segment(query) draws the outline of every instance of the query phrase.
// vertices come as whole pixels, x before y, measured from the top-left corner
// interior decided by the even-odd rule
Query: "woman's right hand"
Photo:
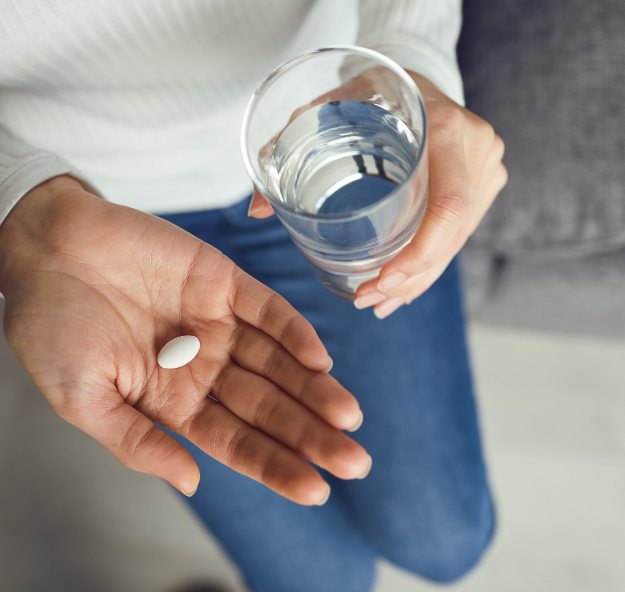
[[[187,495],[193,495],[199,481],[198,467],[189,452],[155,424],[177,432],[217,460],[254,479],[295,502],[307,505],[325,503],[330,488],[307,460],[342,479],[360,478],[369,471],[371,460],[363,448],[341,431],[357,428],[362,418],[357,400],[327,373],[332,361],[311,325],[280,296],[245,273],[220,252],[166,221],[138,211],[107,202],[89,193],[72,177],[57,177],[33,189],[19,202],[0,228],[0,290],[6,297],[4,325],[7,340],[48,401],[60,416],[90,435],[128,467],[163,478]],[[202,344],[198,356],[188,365],[173,371],[157,365],[158,350],[171,338],[188,334],[196,335]]]

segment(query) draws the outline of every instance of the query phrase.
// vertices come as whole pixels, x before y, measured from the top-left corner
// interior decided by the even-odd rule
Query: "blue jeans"
[[[458,267],[455,261],[426,294],[381,322],[369,311],[357,311],[352,304],[333,295],[316,281],[312,269],[275,218],[261,221],[247,218],[248,199],[226,209],[167,215],[167,219],[218,248],[243,269],[286,297],[315,327],[334,360],[333,375],[359,399],[366,420],[355,436],[373,457],[373,468],[366,480],[344,482],[328,476],[333,495],[324,507],[301,507],[282,498],[257,483],[221,465],[187,442],[203,474],[198,491],[188,502],[237,563],[253,592],[365,592],[373,586],[376,557],[380,556],[425,578],[444,583],[459,578],[476,563],[493,535],[494,513],[483,461],[465,335]]]

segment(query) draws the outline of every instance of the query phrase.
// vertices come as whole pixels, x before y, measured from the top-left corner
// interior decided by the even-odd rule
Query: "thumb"
[[[272,216],[275,212],[270,204],[255,188],[248,211],[248,216],[261,219]]]
[[[429,150],[430,163],[429,170],[429,193],[428,204],[421,224],[411,242],[393,259],[383,267],[377,287],[381,292],[395,291],[409,278],[428,271],[447,259],[461,247],[469,211],[468,174],[462,150],[456,145],[438,145],[436,150]]]
[[[80,421],[74,422],[72,417],[63,416],[95,439],[127,467],[137,471],[150,474],[163,479],[187,496],[192,496],[197,489],[200,478],[199,470],[195,461],[189,452],[173,438],[160,429],[148,418],[133,407],[124,402],[116,392],[99,403],[100,412],[94,414],[92,407],[82,412]]]

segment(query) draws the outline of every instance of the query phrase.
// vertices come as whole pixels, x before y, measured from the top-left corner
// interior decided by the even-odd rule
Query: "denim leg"
[[[457,579],[475,564],[490,541],[494,528],[494,513],[482,456],[476,411],[466,345],[457,263],[455,261],[434,286],[421,298],[381,322],[368,313],[328,339],[335,362],[335,376],[361,399],[365,421],[357,437],[371,452],[374,462],[370,477],[360,483],[344,482],[339,487],[363,532],[378,551],[396,564],[435,581],[446,582]]]
[[[371,589],[374,577],[375,553],[361,534],[354,527],[338,499],[330,500],[324,507],[302,507],[280,497],[263,486],[221,465],[193,446],[185,443],[199,464],[202,480],[197,492],[188,502],[207,527],[217,538],[241,570],[250,590],[256,592],[366,592]]]
[[[339,499],[333,498],[323,507],[302,507],[282,498],[255,482],[238,474],[215,461],[179,436],[173,435],[189,449],[198,463],[201,473],[201,481],[197,492],[191,499],[184,498],[208,528],[217,538],[240,569],[250,589],[255,592],[366,592],[373,586],[375,566],[375,553],[359,530],[354,527]],[[235,230],[219,211],[163,216],[217,247],[237,262],[239,251],[230,239]],[[266,239],[277,233],[285,246],[290,248],[290,240],[283,241],[281,228],[277,227],[278,232],[263,233]],[[250,253],[257,249],[250,243]]]
[[[302,255],[290,244],[285,232],[275,219],[261,221],[246,219],[244,203],[224,211],[233,228],[231,242],[237,261],[244,269],[280,293],[313,323],[334,359],[333,374],[359,398],[366,420],[356,436],[374,457],[373,471],[365,481],[341,482],[333,479],[333,496],[340,497],[359,529],[377,552],[402,567],[432,580],[446,582],[459,578],[476,563],[493,535],[494,513],[483,461],[465,334],[458,265],[456,261],[424,296],[381,322],[369,311],[359,311],[320,286]]]

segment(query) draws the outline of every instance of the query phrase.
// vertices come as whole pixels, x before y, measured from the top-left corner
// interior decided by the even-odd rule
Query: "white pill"
[[[172,369],[181,367],[192,361],[198,353],[200,348],[200,342],[197,337],[190,335],[176,337],[166,343],[160,351],[157,360],[160,367],[167,369]]]

